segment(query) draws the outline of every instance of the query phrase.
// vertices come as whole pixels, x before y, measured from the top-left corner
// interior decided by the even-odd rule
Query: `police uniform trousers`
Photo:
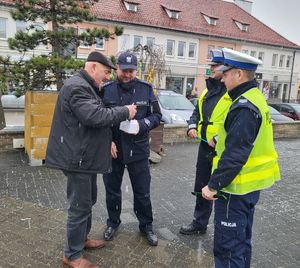
[[[67,231],[67,236],[64,248],[64,254],[68,259],[72,260],[76,259],[80,257],[84,248],[84,244],[91,229],[92,217],[92,206],[96,203],[97,199],[97,174],[82,173],[74,172],[63,171],[67,178],[67,198],[69,206],[68,208]]]
[[[250,268],[251,254],[251,242],[253,219],[255,206],[259,199],[260,191],[256,191],[243,195],[236,195],[224,193],[225,196],[227,196],[227,200],[219,199],[215,201],[215,221],[214,244],[214,252],[215,268]]]
[[[196,174],[194,190],[195,192],[199,192],[204,187],[208,184],[211,175],[212,167],[212,156],[214,149],[207,144],[202,141],[199,145],[197,161],[196,170]],[[205,199],[201,196],[197,196],[195,209],[194,214],[193,225],[198,228],[206,229],[207,227],[212,210],[212,206],[213,202]]]
[[[148,158],[130,163],[126,165],[131,183],[134,197],[134,212],[139,222],[139,227],[141,231],[152,230],[152,224],[153,220],[152,211],[152,207],[150,197],[150,183],[151,179],[149,162]],[[113,159],[112,164],[112,172],[103,175],[104,182],[106,190],[106,204],[108,213],[107,226],[110,227],[117,228],[121,222],[120,217],[122,205],[122,196],[121,187],[125,166],[122,162],[117,159]]]

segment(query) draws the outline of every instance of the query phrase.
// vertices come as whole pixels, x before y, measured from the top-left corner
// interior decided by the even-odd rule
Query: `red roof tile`
[[[291,48],[300,49],[300,46],[288,40],[239,7],[233,3],[227,2],[220,0],[135,0],[132,1],[139,2],[138,10],[136,13],[127,11],[125,6],[122,0],[100,0],[97,4],[91,7],[91,12],[100,19],[116,22],[120,22],[167,29],[172,30],[204,35],[212,37],[217,37],[277,46]],[[179,19],[170,19],[162,6],[167,6],[169,9],[180,10]],[[216,27],[207,23],[202,14],[211,14],[218,19]],[[246,32],[241,31],[236,25],[234,21],[235,20],[249,25],[249,30]],[[0,4],[12,4],[13,0],[0,0]]]
[[[282,36],[239,7],[233,3],[227,2],[220,0],[174,0],[170,1],[166,0],[145,0],[141,2],[136,13],[127,11],[123,4],[123,0],[113,0],[109,1],[101,0],[90,10],[100,19],[121,22],[168,29],[224,38],[235,39],[242,41],[247,41],[257,43],[300,49],[300,47]],[[161,5],[181,11],[179,15],[179,19],[170,19]],[[202,14],[211,14],[218,19],[216,27],[207,23]],[[250,25],[248,32],[241,31],[236,25],[234,20]]]

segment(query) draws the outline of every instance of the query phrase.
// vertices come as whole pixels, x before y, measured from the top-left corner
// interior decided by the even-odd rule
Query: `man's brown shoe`
[[[79,258],[74,260],[69,260],[64,255],[62,260],[64,265],[70,268],[96,268],[99,266],[97,266],[86,259],[82,257]]]
[[[108,243],[104,240],[93,240],[87,239],[85,242],[85,247],[83,248],[88,249],[97,249],[105,247],[105,245]]]

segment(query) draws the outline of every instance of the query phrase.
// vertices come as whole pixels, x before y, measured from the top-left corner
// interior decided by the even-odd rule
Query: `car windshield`
[[[171,95],[159,95],[158,98],[161,105],[164,109],[171,110],[193,110],[194,108],[193,104],[187,99],[183,96]]]
[[[274,108],[270,106],[269,105],[270,114],[276,115],[274,114],[279,114],[281,113]]]
[[[290,106],[292,106],[298,114],[299,112],[300,114],[300,104],[290,104]]]

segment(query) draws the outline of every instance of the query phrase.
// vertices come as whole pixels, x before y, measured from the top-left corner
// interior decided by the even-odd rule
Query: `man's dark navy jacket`
[[[147,158],[149,157],[150,150],[149,145],[149,131],[159,125],[161,118],[161,114],[159,106],[151,85],[138,79],[135,79],[130,82],[125,84],[119,81],[110,82],[104,85],[102,89],[103,101],[106,107],[113,107],[133,104],[137,105],[137,113],[134,119],[138,121],[140,129],[138,134],[136,135],[129,134],[119,130],[119,124],[112,126],[113,140],[116,144],[118,151],[118,160],[119,160],[126,164]]]

